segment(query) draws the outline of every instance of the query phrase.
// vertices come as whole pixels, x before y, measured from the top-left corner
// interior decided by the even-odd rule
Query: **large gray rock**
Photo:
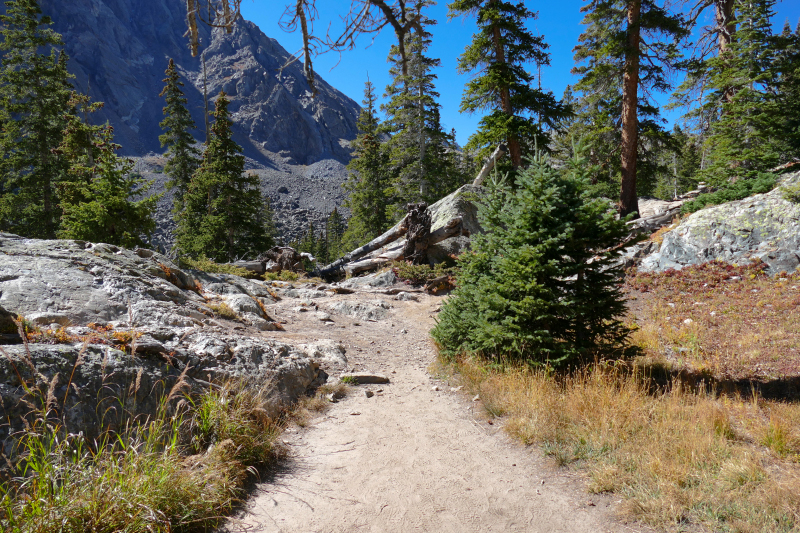
[[[0,441],[20,429],[27,407],[19,401],[25,393],[19,378],[46,389],[53,383],[53,393],[62,413],[67,413],[68,431],[90,433],[98,427],[98,400],[114,402],[114,413],[154,414],[161,391],[168,390],[184,369],[190,378],[207,379],[243,378],[272,387],[274,408],[297,399],[321,374],[315,355],[286,344],[262,338],[259,331],[278,328],[264,310],[275,300],[267,283],[232,276],[183,270],[162,255],[146,250],[132,251],[109,245],[66,240],[36,240],[0,233],[0,308],[43,326],[66,326],[52,345],[33,344],[29,356],[23,346],[1,346],[5,353],[0,355],[0,391],[3,403],[0,419],[12,421],[11,427],[0,426]],[[223,324],[210,305],[225,302],[239,315],[239,322]],[[142,335],[123,352],[114,347],[118,340]],[[83,355],[83,364],[75,365],[83,342],[91,342]],[[7,323],[0,341],[14,342],[7,334],[10,328]],[[66,391],[71,375],[73,387]]]
[[[329,307],[330,310],[338,314],[344,315],[363,320],[381,320],[387,317],[391,305],[382,300],[375,300],[371,302],[360,302],[342,301],[333,303]]]
[[[751,196],[745,199],[703,209],[686,218],[674,229],[666,233],[659,249],[642,259],[638,269],[645,271],[661,271],[671,268],[680,268],[717,259],[732,263],[745,263],[757,258],[767,263],[769,273],[773,275],[782,271],[793,272],[800,264],[800,204],[791,202],[783,198],[783,186],[800,184],[800,172],[787,176],[779,187],[768,193]]]

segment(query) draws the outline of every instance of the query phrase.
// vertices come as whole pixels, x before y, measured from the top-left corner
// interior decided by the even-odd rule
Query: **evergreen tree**
[[[773,89],[778,77],[770,21],[775,0],[750,0],[736,5],[738,28],[725,52],[709,61],[709,86],[711,90],[707,93],[707,103],[713,102],[718,111],[713,117],[707,141],[708,163],[703,175],[712,183],[722,184],[732,177],[748,177],[779,164],[784,147],[779,116],[783,111],[778,109]]]
[[[637,173],[641,162],[642,148],[648,145],[659,150],[669,139],[660,124],[657,105],[645,96],[669,88],[667,70],[679,57],[677,41],[688,34],[681,16],[671,14],[653,0],[590,0],[581,10],[586,13],[583,23],[587,28],[575,50],[575,61],[583,64],[572,71],[582,77],[575,88],[582,93],[580,111],[584,115],[582,121],[590,133],[588,140],[596,150],[607,150],[609,146],[619,158],[620,190],[620,211],[622,215],[638,212]],[[610,176],[615,175],[615,165],[609,164],[607,170]],[[650,158],[648,162],[655,162],[657,158]]]
[[[625,221],[616,218],[608,202],[588,193],[590,166],[579,152],[566,167],[556,170],[544,156],[536,155],[530,167],[517,174],[514,188],[500,183],[491,193],[478,214],[487,233],[474,237],[470,253],[461,256],[457,288],[445,304],[432,334],[447,356],[470,352],[501,360],[512,359],[558,366],[592,354],[597,349],[616,345],[626,336],[626,329],[619,319],[626,311],[619,285],[623,272],[614,261],[618,252],[613,251],[627,234]]]
[[[398,219],[406,213],[406,204],[422,201],[432,203],[456,189],[466,181],[466,177],[459,168],[455,149],[455,138],[443,129],[440,118],[439,94],[435,89],[436,76],[431,70],[440,65],[440,60],[430,58],[426,54],[431,42],[429,33],[423,27],[436,23],[421,15],[420,26],[424,29],[406,37],[405,43],[406,69],[404,74],[398,47],[394,46],[390,54],[392,82],[387,88],[385,96],[390,99],[382,108],[387,116],[381,130],[390,136],[384,147],[388,153],[392,175],[389,212],[392,219]],[[418,3],[419,12],[431,2],[426,1]]]
[[[165,117],[160,126],[164,132],[159,138],[162,147],[167,147],[168,161],[164,167],[164,173],[171,177],[166,186],[174,191],[173,212],[177,214],[183,210],[183,198],[190,185],[192,176],[199,166],[199,152],[194,146],[195,140],[189,131],[196,128],[187,107],[187,100],[182,89],[184,85],[181,81],[173,60],[170,58],[164,81],[166,86],[159,95],[165,98],[166,104],[163,110]]]
[[[349,251],[343,245],[343,238],[346,228],[346,224],[342,216],[338,211],[338,207],[333,209],[326,222],[326,235],[328,243],[328,259],[325,263],[330,263]]]
[[[244,172],[245,159],[241,152],[241,148],[232,138],[231,121],[228,109],[229,101],[222,90],[215,103],[214,123],[211,129],[211,136],[200,166],[193,176],[184,197],[184,210],[177,218],[176,245],[180,253],[193,257],[204,256],[219,262],[230,262],[243,257],[255,256],[273,245],[271,212],[259,189],[259,180],[257,174]]]
[[[774,63],[774,68],[778,74],[777,79],[774,84],[777,104],[774,108],[780,112],[777,119],[780,123],[781,136],[785,145],[785,155],[787,159],[800,159],[800,21],[793,33],[787,22],[780,36],[775,39],[775,46],[777,53]]]
[[[37,0],[10,0],[6,3],[6,13],[0,16],[0,55],[0,196],[0,229],[30,237],[55,238],[61,213],[56,192],[58,183],[65,178],[66,162],[52,151],[61,143],[71,90],[70,75],[67,70],[67,55],[58,49],[63,46],[62,37],[51,29],[52,19],[42,15]]]
[[[72,108],[62,142],[57,151],[69,162],[68,177],[58,185],[63,213],[60,228],[57,234],[59,238],[78,239],[112,244],[130,248],[145,245],[155,228],[154,213],[159,196],[147,194],[152,184],[144,181],[140,176],[131,173],[133,162],[119,157],[115,152],[121,147],[113,142],[113,128],[109,125],[93,126],[78,118],[102,107],[102,103],[91,103],[88,96],[74,93],[70,103]],[[143,199],[133,201],[136,196]]]
[[[387,216],[387,195],[386,190],[389,186],[388,159],[386,152],[382,150],[379,129],[379,122],[376,116],[374,86],[368,80],[365,85],[363,106],[358,119],[358,135],[353,144],[353,158],[347,166],[350,176],[344,187],[349,194],[344,204],[351,212],[348,227],[342,238],[343,246],[348,249],[353,249],[373,239],[389,228],[389,220]]]
[[[511,165],[515,168],[520,167],[524,156],[532,153],[534,146],[545,147],[549,144],[548,128],[553,128],[569,111],[554,98],[552,92],[543,90],[533,74],[525,70],[525,65],[532,62],[540,66],[549,64],[548,46],[542,36],[534,36],[525,26],[527,21],[535,19],[537,15],[525,7],[523,2],[516,3],[499,0],[455,0],[448,4],[450,17],[468,15],[477,17],[478,30],[470,44],[459,58],[458,69],[460,73],[472,72],[477,74],[466,86],[461,103],[461,112],[474,113],[480,111],[489,111],[481,120],[478,132],[471,137],[466,148],[478,152],[481,158],[488,156],[498,144],[505,142],[508,146]]]

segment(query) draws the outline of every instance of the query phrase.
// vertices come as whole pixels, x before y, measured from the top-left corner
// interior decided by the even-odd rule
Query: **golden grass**
[[[643,369],[599,365],[564,376],[522,367],[491,368],[479,359],[461,359],[452,365],[471,392],[479,394],[489,414],[506,417],[505,430],[524,443],[538,445],[560,465],[578,467],[586,472],[589,492],[615,492],[625,497],[621,512],[656,528],[673,529],[696,523],[715,531],[737,531],[782,532],[800,531],[800,450],[797,430],[800,426],[800,405],[760,400],[751,400],[690,391],[677,382],[663,390],[654,393]]]
[[[240,320],[239,316],[227,303],[223,302],[213,303],[207,304],[207,306],[210,309],[219,317],[231,320]]]

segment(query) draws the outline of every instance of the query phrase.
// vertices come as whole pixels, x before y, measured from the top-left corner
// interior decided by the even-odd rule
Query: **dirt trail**
[[[612,517],[612,499],[587,494],[580,478],[550,466],[537,451],[511,442],[496,424],[491,425],[479,403],[427,373],[435,355],[428,334],[441,298],[420,295],[420,301],[393,301],[391,296],[378,296],[392,305],[388,318],[377,322],[362,321],[333,314],[334,323],[325,325],[314,314],[292,311],[298,300],[284,300],[275,314],[288,320],[285,331],[274,338],[302,341],[333,338],[346,346],[349,366],[366,371],[383,372],[391,378],[391,384],[354,387],[349,396],[312,421],[307,429],[291,428],[283,437],[290,450],[290,459],[273,478],[260,485],[244,513],[227,525],[230,531],[273,532],[486,532],[490,531],[579,532],[634,531]],[[332,301],[346,299],[363,301],[374,297],[356,294],[316,300],[322,310]],[[367,399],[364,390],[372,390],[376,395]]]

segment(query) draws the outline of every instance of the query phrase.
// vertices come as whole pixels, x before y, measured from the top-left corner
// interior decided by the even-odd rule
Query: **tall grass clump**
[[[215,526],[241,501],[248,476],[270,464],[281,452],[275,441],[283,423],[271,400],[269,384],[257,386],[238,381],[209,386],[205,391],[190,390],[185,370],[160,400],[157,412],[145,415],[131,413],[122,424],[104,428],[93,436],[71,431],[65,422],[66,398],[56,398],[54,392],[58,376],[45,380],[37,371],[28,351],[26,361],[37,378],[23,383],[25,395],[22,401],[32,409],[25,418],[25,430],[16,436],[13,452],[0,473],[0,529],[7,532],[43,533],[156,532],[206,531]],[[128,394],[135,394],[138,384],[133,384]]]
[[[620,512],[659,529],[706,527],[710,531],[795,532],[800,530],[800,459],[796,428],[800,426],[800,405],[755,399],[745,400],[685,388],[678,380],[666,388],[654,389],[645,369],[628,365],[599,364],[560,374],[527,366],[490,366],[482,359],[470,357],[442,362],[456,369],[468,388],[479,394],[488,411],[506,416],[505,431],[524,443],[538,446],[559,465],[585,470],[589,492],[613,492],[624,497]]]
[[[539,154],[517,176],[514,183],[496,182],[478,214],[486,234],[475,236],[469,253],[463,254],[458,263],[457,288],[444,305],[432,334],[446,356],[453,357],[461,353],[478,353],[488,358],[518,360],[558,367],[589,358],[599,350],[609,352],[620,345],[628,331],[619,318],[626,312],[620,288],[624,272],[613,262],[627,234],[625,220],[617,220],[612,204],[588,192],[591,168],[587,159],[578,155],[563,169],[555,169],[544,155]]]

